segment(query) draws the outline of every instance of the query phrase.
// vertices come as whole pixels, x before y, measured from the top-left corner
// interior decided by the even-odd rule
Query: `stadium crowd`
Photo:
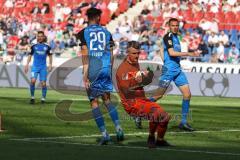
[[[182,51],[191,51],[199,49],[203,52],[201,58],[188,58],[189,60],[194,61],[222,63],[231,63],[235,64],[239,63],[240,33],[240,4],[235,0],[194,0],[190,1],[184,0],[160,0],[156,3],[154,2],[150,5],[143,8],[141,14],[135,17],[133,21],[129,20],[127,16],[124,17],[124,21],[119,22],[114,33],[112,33],[114,41],[117,43],[114,53],[120,58],[125,56],[127,41],[134,40],[141,42],[141,52],[140,59],[146,59],[156,61],[161,61],[160,54],[162,50],[162,37],[168,30],[166,22],[171,17],[177,18],[181,21],[179,38],[181,42]],[[124,12],[138,1],[134,0],[75,0],[70,3],[66,0],[58,0],[54,1],[42,0],[0,0],[1,4],[5,4],[0,8],[0,61],[14,61],[21,62],[24,56],[29,52],[31,44],[37,43],[35,35],[37,30],[43,30],[47,36],[47,43],[49,43],[55,56],[66,57],[70,58],[78,55],[80,50],[78,46],[79,42],[76,39],[75,34],[79,32],[82,28],[86,26],[86,18],[85,13],[88,8],[95,7],[104,11],[101,20],[101,24],[106,24],[120,14]]]

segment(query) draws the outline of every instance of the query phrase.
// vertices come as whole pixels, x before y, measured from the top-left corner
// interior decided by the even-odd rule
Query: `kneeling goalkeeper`
[[[147,143],[149,148],[154,148],[160,146],[171,146],[168,142],[164,140],[164,137],[170,117],[162,108],[161,106],[156,103],[151,101],[151,99],[146,98],[145,93],[143,87],[151,83],[154,74],[151,70],[141,71],[139,65],[138,60],[140,52],[140,44],[135,41],[129,41],[127,48],[127,56],[124,60],[120,65],[117,71],[116,75],[117,85],[121,99],[122,104],[126,112],[130,115],[134,117],[138,117],[145,118],[149,120],[149,134]],[[157,139],[155,136],[155,132],[157,132]]]

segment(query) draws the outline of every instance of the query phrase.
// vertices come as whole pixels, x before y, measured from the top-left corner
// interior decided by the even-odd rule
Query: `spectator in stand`
[[[219,63],[223,63],[224,61],[224,53],[225,49],[223,43],[224,42],[219,42],[217,45],[217,52],[216,50],[217,54],[217,58]]]
[[[141,15],[143,15],[147,16],[150,12],[150,10],[149,10],[147,5],[144,5],[142,12],[141,10]]]
[[[227,0],[227,4],[231,5],[232,6],[237,3],[237,0]]]
[[[41,10],[41,14],[49,14],[50,12],[50,8],[48,3],[43,3],[43,6]]]
[[[107,5],[105,1],[103,0],[99,0],[98,4],[97,4],[96,8],[103,10],[107,9]]]
[[[180,6],[180,10],[181,10],[185,11],[189,9],[188,8],[187,1],[186,0],[182,0]]]
[[[96,8],[96,7],[98,4],[99,3],[98,0],[92,0],[90,4],[92,8]]]
[[[228,12],[232,10],[232,6],[230,4],[226,3],[224,3],[222,7],[222,11],[224,12]]]
[[[123,36],[120,40],[119,45],[119,56],[117,57],[121,58],[125,57],[127,49],[128,39],[124,37]]]
[[[113,37],[114,42],[120,42],[120,40],[123,36],[119,31],[119,30],[117,27],[116,30],[112,35],[112,39]]]
[[[18,53],[25,55],[27,55],[29,53],[31,46],[30,48],[29,37],[25,36],[23,37],[22,37],[17,46]]]
[[[210,12],[215,13],[215,14],[219,12],[219,6],[215,3],[214,3],[211,5]]]
[[[54,9],[54,23],[62,22],[64,19],[64,14],[62,5],[59,3],[58,3]]]
[[[19,63],[20,64],[21,64],[25,55],[29,55],[28,54],[30,51],[30,43],[28,42],[28,38],[29,37],[25,36],[24,37],[23,36],[16,47],[16,52],[15,61]]]
[[[218,24],[218,20],[214,18],[212,22],[211,23],[210,27],[210,31],[215,33],[218,34],[219,33]]]
[[[240,13],[240,2],[236,2],[232,8],[232,10],[236,15],[239,11]]]
[[[210,30],[211,24],[212,23],[205,18],[203,18],[199,23],[199,27],[204,31],[206,31]]]
[[[201,52],[202,57],[201,61],[204,62],[209,62],[211,56],[210,55],[207,44],[205,43],[203,39],[202,38],[198,47],[198,50],[202,51]]]
[[[218,40],[219,42],[223,42],[223,44],[225,47],[228,46],[229,42],[229,38],[225,33],[224,31],[221,31],[219,37],[218,35]]]
[[[237,64],[239,63],[239,49],[235,47],[237,46],[234,44],[232,44],[231,48],[230,48],[228,57],[227,61],[230,63]]]
[[[111,0],[108,5],[107,8],[112,12],[110,14],[112,15],[109,15],[113,18],[116,16],[115,13],[116,12],[118,8],[118,4],[117,0]]]
[[[194,3],[192,7],[192,12],[194,13],[199,12],[203,10],[202,5],[199,3],[194,4],[196,3]]]
[[[208,38],[208,45],[210,48],[212,53],[214,47],[215,47],[218,42],[218,36],[214,33],[216,32],[211,32],[210,36]]]
[[[140,32],[139,31],[135,29],[132,34],[131,37],[131,41],[139,41],[140,37]]]
[[[32,9],[30,13],[33,14],[41,14],[41,9],[38,4],[39,3],[36,3],[34,8]]]
[[[70,15],[71,11],[71,8],[69,7],[69,3],[65,2],[62,8],[62,11],[65,16],[66,16]]]
[[[4,4],[5,7],[9,9],[9,8],[13,8],[14,6],[14,0],[6,0]]]

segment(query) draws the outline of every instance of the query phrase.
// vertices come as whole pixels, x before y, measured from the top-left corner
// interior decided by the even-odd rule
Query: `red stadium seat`
[[[109,9],[105,9],[104,11],[103,9],[103,12],[101,16],[100,24],[105,25],[111,20],[111,16],[110,18],[111,14],[111,11]]]
[[[121,13],[125,12],[128,8],[128,0],[119,0],[118,4],[119,2],[119,8]]]
[[[212,21],[215,15],[213,12],[205,12],[204,17],[209,20]]]

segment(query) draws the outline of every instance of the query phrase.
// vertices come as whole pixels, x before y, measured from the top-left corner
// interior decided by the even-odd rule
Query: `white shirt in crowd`
[[[227,3],[232,6],[238,1],[236,0],[227,0]]]
[[[113,13],[117,10],[118,6],[118,2],[114,0],[113,0],[109,2],[108,7],[108,8],[111,12],[112,13]]]
[[[228,44],[229,38],[225,33],[224,34],[220,34],[218,37],[218,41],[221,42],[223,42],[224,45]]]
[[[208,38],[208,43],[213,44],[217,44],[218,42],[218,36],[215,34],[211,34]]]

